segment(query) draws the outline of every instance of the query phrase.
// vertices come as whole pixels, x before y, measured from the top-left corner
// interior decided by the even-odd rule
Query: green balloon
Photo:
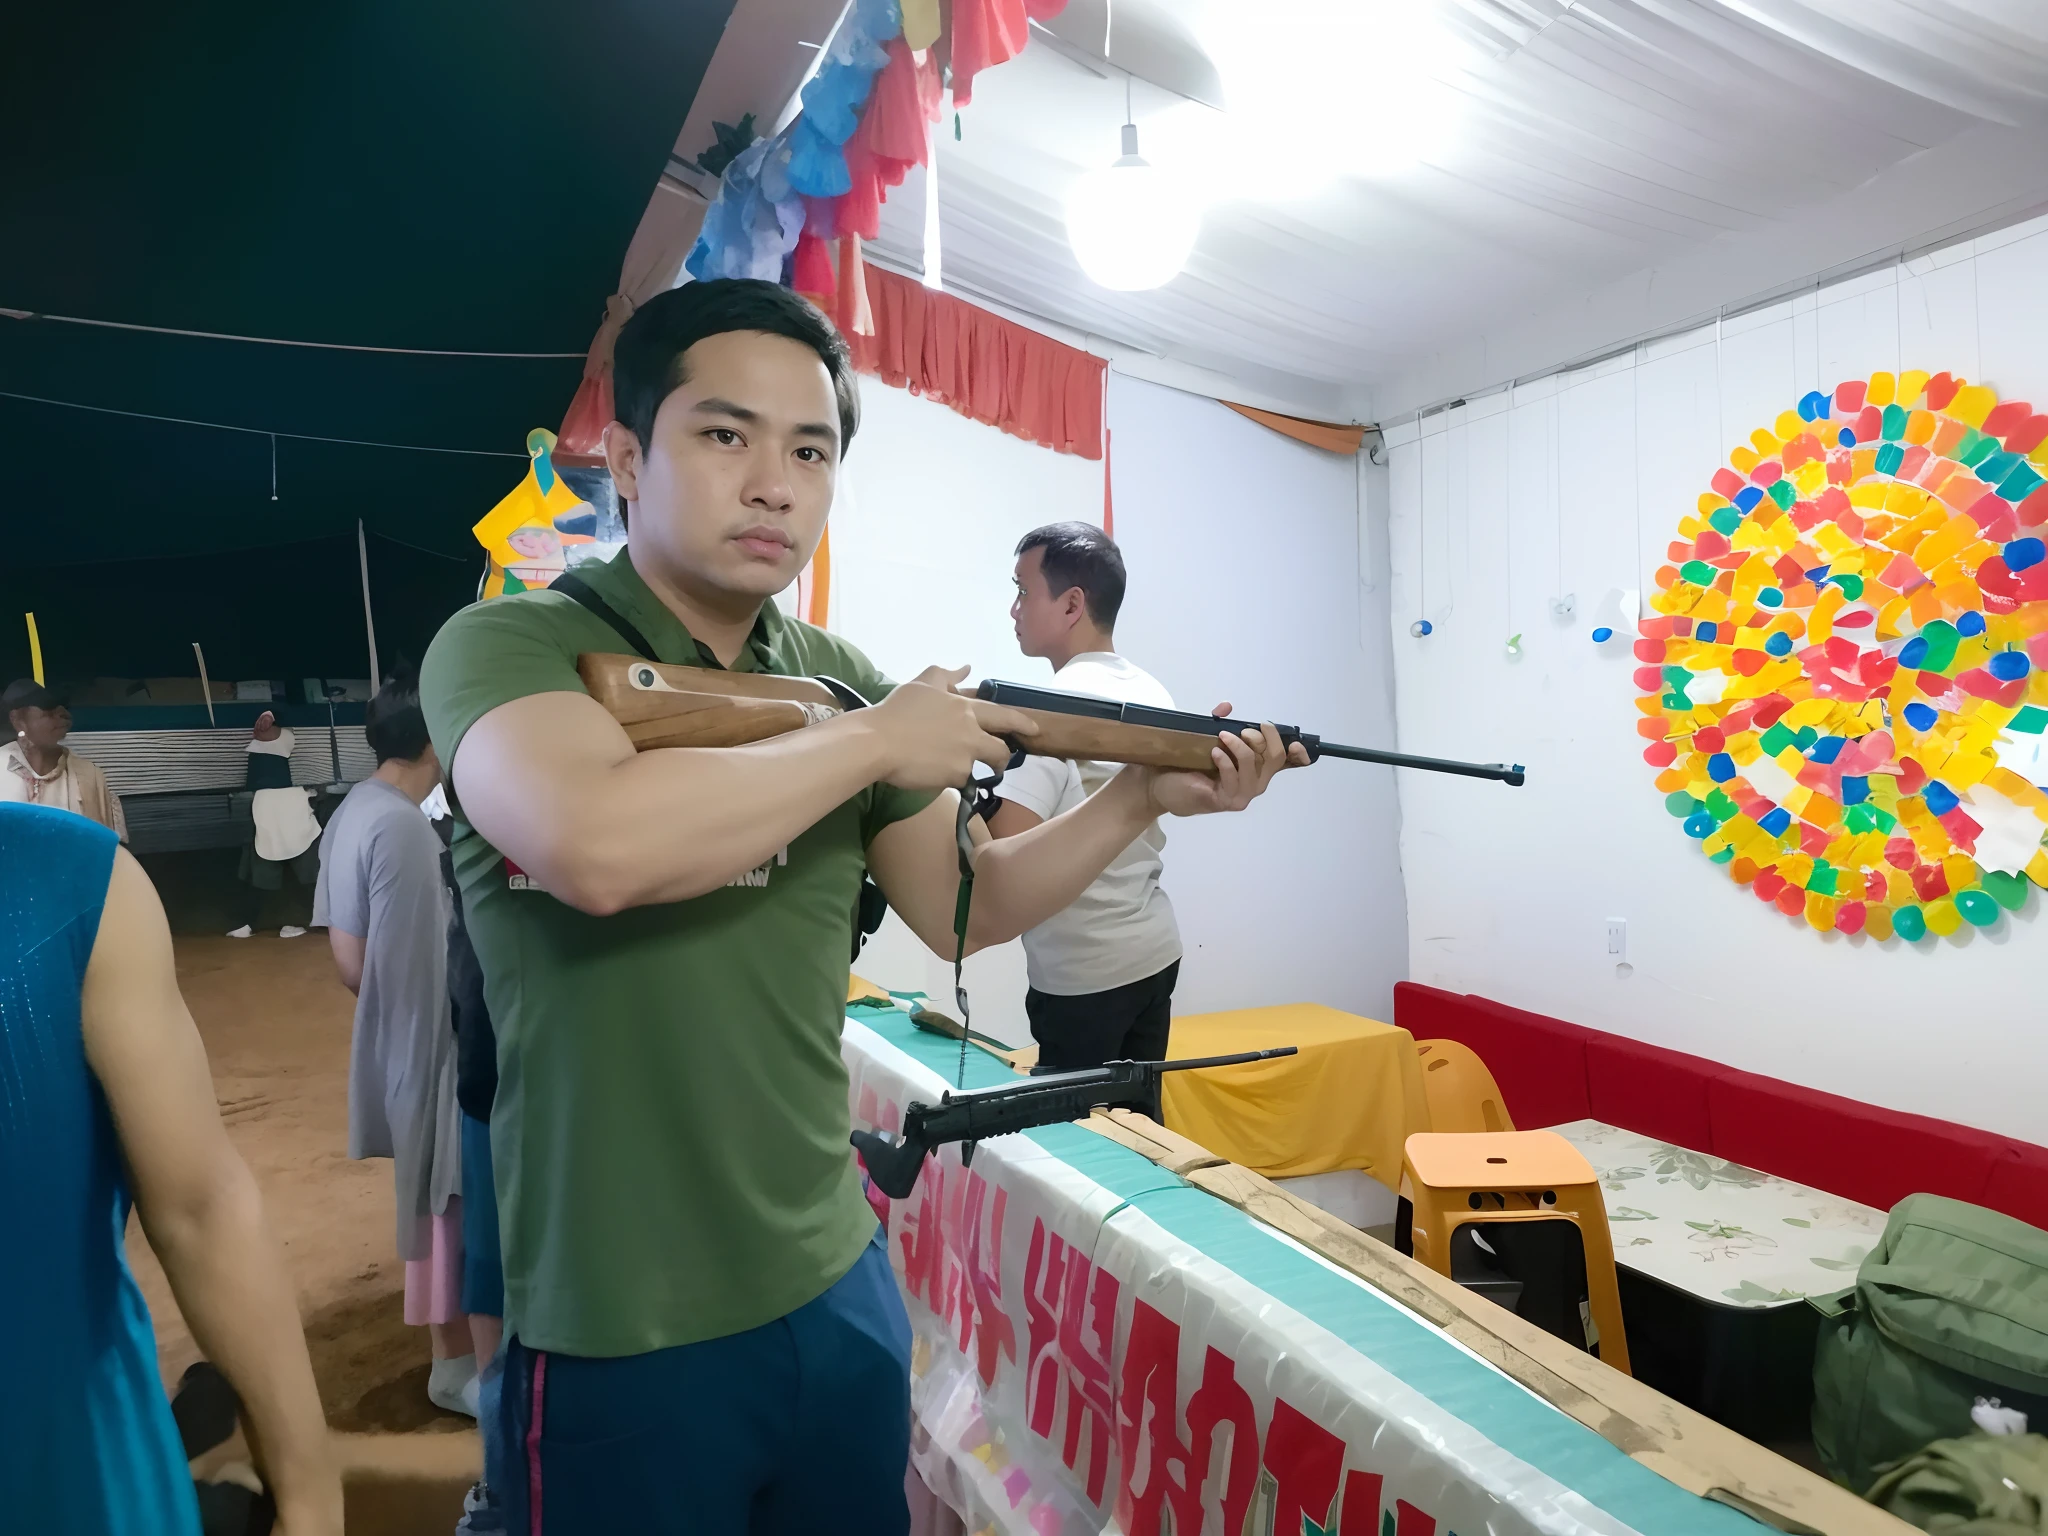
[[[1710,515],[1708,520],[1711,526],[1724,535],[1731,535],[1740,527],[1743,513],[1731,506],[1725,506],[1718,509]]]
[[[1998,903],[1984,891],[1979,889],[1972,889],[1959,893],[1955,898],[1956,906],[1966,920],[1973,925],[1980,928],[1989,927],[1999,919],[2000,911]]]
[[[1683,581],[1702,586],[1709,586],[1715,581],[1719,574],[1718,570],[1709,563],[1695,559],[1687,562],[1680,568],[1680,576]]]
[[[1894,933],[1910,942],[1916,942],[1925,937],[1927,930],[1924,916],[1917,906],[1903,906],[1896,910],[1893,916]]]
[[[2019,912],[2024,906],[2027,898],[2028,880],[2022,876],[1996,871],[1986,871],[1979,878],[1983,887],[1999,905],[2009,911]]]
[[[1859,574],[1849,573],[1833,579],[1849,600],[1856,600],[1862,597],[1864,589],[1863,577]]]
[[[1725,847],[1718,852],[1709,856],[1711,862],[1718,864],[1726,864],[1732,861],[1735,856],[1734,847]]]
[[[1668,811],[1674,816],[1682,819],[1690,816],[1702,808],[1700,802],[1681,789],[1666,796],[1665,803]]]
[[[1952,662],[1960,642],[1960,635],[1952,623],[1945,619],[1934,619],[1919,632],[1926,643],[1926,651],[1918,670],[1943,674]]]

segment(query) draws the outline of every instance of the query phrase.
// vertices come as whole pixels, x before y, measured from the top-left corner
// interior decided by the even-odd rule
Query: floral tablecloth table
[[[1587,1157],[1602,1185],[1617,1263],[1722,1307],[1771,1308],[1853,1286],[1857,1269],[1884,1230],[1888,1213],[1735,1164],[1587,1118],[1551,1127]]]

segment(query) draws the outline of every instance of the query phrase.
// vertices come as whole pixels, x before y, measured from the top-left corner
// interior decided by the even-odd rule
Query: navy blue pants
[[[513,1338],[508,1343],[500,1415],[511,1464],[503,1491],[509,1532],[536,1536],[812,1536],[907,1536],[909,1518],[905,1490],[909,1434],[909,1325],[880,1231],[853,1269],[823,1295],[779,1320],[737,1335],[627,1357],[591,1358],[532,1351]]]

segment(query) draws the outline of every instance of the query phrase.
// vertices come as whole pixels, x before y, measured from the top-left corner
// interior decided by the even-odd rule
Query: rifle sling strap
[[[646,661],[659,661],[653,647],[639,629],[617,611],[573,572],[565,572],[550,584],[548,590],[564,594],[585,608],[594,616],[611,628]]]

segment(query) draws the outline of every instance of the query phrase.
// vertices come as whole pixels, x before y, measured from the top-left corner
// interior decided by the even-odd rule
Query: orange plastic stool
[[[1434,1133],[1410,1135],[1405,1144],[1401,1196],[1411,1203],[1412,1256],[1439,1273],[1452,1278],[1453,1236],[1464,1227],[1565,1221],[1575,1226],[1584,1254],[1588,1309],[1597,1333],[1599,1359],[1628,1374],[1630,1370],[1609,1226],[1597,1177],[1579,1150],[1551,1131],[1480,1134]]]
[[[1474,1133],[1511,1132],[1516,1130],[1499,1090],[1486,1064],[1471,1048],[1456,1040],[1441,1039],[1416,1042],[1431,1130],[1436,1133]]]

